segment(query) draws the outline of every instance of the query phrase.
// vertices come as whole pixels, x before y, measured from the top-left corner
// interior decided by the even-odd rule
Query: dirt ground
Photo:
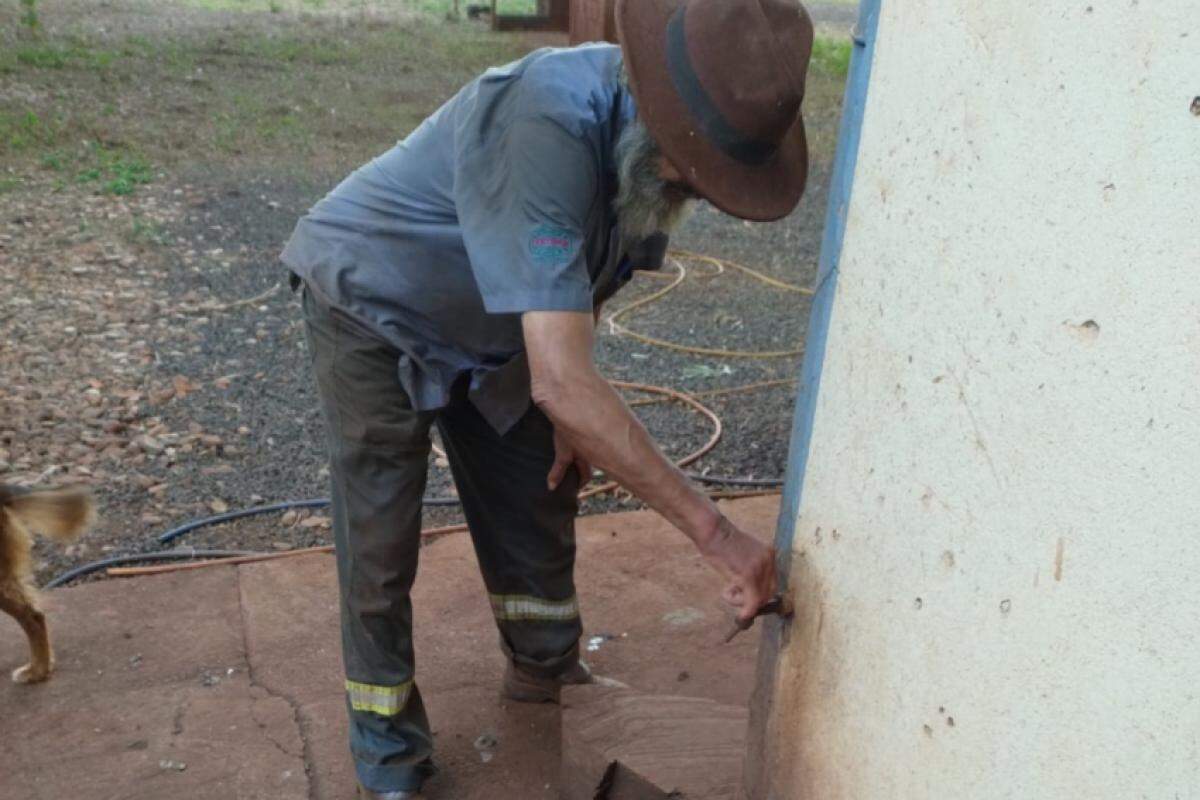
[[[355,795],[342,676],[334,560],[324,554],[240,566],[226,566],[73,587],[49,593],[47,605],[56,641],[58,668],[50,682],[29,687],[0,679],[1,796],[6,800],[42,800],[79,796],[80,776],[86,776],[87,797],[147,800],[351,800]],[[729,706],[744,706],[754,683],[754,657],[764,623],[724,644],[730,613],[719,600],[720,578],[659,516],[646,512],[587,517],[579,526],[580,589],[586,658],[598,675],[624,683],[637,693],[706,699]],[[431,722],[439,774],[425,787],[428,800],[532,800],[559,797],[561,721],[557,705],[502,702],[497,693],[504,666],[493,618],[467,537],[449,537],[426,547],[413,595],[418,685]],[[724,512],[749,530],[769,530],[779,510],[776,497],[724,503]],[[0,627],[0,676],[17,665],[25,653],[22,633],[13,625]]]
[[[561,38],[492,34],[483,24],[445,20],[446,3],[196,0],[154,4],[143,0],[42,0],[36,32],[21,21],[16,3],[0,6],[0,281],[0,480],[27,485],[84,482],[95,486],[103,511],[98,530],[64,552],[39,544],[39,580],[96,558],[162,549],[153,535],[188,519],[266,503],[325,496],[324,438],[295,302],[276,257],[297,218],[353,167],[390,146],[481,69]],[[692,392],[719,416],[725,429],[719,445],[692,470],[747,479],[779,478],[785,467],[799,357],[727,358],[674,351],[615,334],[602,322],[597,354],[609,377]],[[818,42],[804,106],[812,155],[810,186],[798,211],[780,223],[752,226],[702,206],[674,242],[681,249],[736,261],[790,284],[809,287],[814,277],[848,46],[846,5],[820,3],[812,8],[827,35]],[[799,348],[806,328],[808,299],[731,269],[715,276],[712,264],[683,260],[690,277],[669,296],[620,319],[630,330],[680,344],[729,350],[775,351]],[[328,542],[328,519],[317,511],[271,515],[190,534],[182,544],[253,550],[289,549]],[[670,455],[683,456],[708,440],[712,425],[680,405],[639,405],[638,412]],[[639,278],[610,304],[612,312],[664,286],[662,279]],[[445,463],[432,456],[430,495],[453,495]],[[609,495],[586,502],[584,513],[637,506],[627,498]],[[428,509],[430,526],[458,521],[453,507]],[[771,385],[748,392],[707,394],[763,382]]]

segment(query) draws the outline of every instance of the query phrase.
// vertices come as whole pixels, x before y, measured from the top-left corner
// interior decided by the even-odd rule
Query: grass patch
[[[69,161],[68,157],[60,151],[53,151],[43,155],[40,161],[42,168],[58,172],[62,171],[67,168]]]
[[[12,109],[0,124],[0,157],[24,152],[53,170],[63,140],[117,142],[162,164],[250,158],[261,164],[319,158],[343,168],[377,153],[403,136],[483,68],[519,57],[526,49],[519,37],[495,34],[480,25],[448,25],[437,19],[353,28],[316,22],[264,28],[253,22],[236,31],[157,38],[135,35],[108,45],[112,58],[105,60],[83,42],[46,42],[36,59],[10,59],[12,68],[44,99],[30,109]],[[59,129],[43,130],[49,108],[61,116]],[[115,179],[111,192],[128,192],[138,181]],[[108,65],[101,71],[76,69],[86,63]],[[54,101],[68,91],[72,102]],[[7,110],[0,99],[0,116]]]
[[[284,2],[280,0],[186,0],[186,4],[198,8],[214,11],[226,11],[257,12],[270,11],[277,13],[285,9],[295,9],[303,7],[314,8],[321,8],[324,4],[323,0],[312,0]]]
[[[500,0],[497,4],[497,13],[501,15],[533,15],[537,13],[537,4],[536,0]],[[467,2],[462,2],[464,14]]]
[[[21,12],[20,20],[30,33],[35,35],[41,31],[41,25],[37,9],[37,0],[20,0]]]
[[[354,48],[346,42],[258,37],[245,37],[237,49],[246,55],[262,59],[269,62],[278,62],[295,65],[327,66],[342,63],[350,63],[356,60]]]
[[[212,146],[222,154],[235,155],[271,150],[281,155],[307,153],[315,145],[316,131],[310,123],[314,117],[328,112],[324,109],[314,108],[311,102],[301,105],[302,100],[290,100],[296,105],[290,105],[288,98],[273,94],[232,89],[224,93],[219,104],[220,109],[214,117]]]
[[[137,187],[151,182],[153,175],[149,162],[140,154],[121,148],[111,148],[90,140],[76,151],[53,150],[42,154],[39,165],[44,169],[60,174],[59,185],[65,186],[68,180],[80,185],[92,185],[101,193],[123,196],[134,193]]]
[[[127,240],[135,244],[160,246],[170,243],[171,239],[167,228],[163,223],[153,220],[147,220],[140,216],[135,215],[131,226],[126,235]]]
[[[284,12],[301,13],[313,13],[329,11],[348,12],[360,12],[371,6],[385,8],[390,5],[407,9],[418,4],[423,0],[175,0],[180,4],[211,11],[255,13],[267,12],[277,14]],[[463,0],[464,7],[468,0]],[[482,0],[470,0],[476,2]]]
[[[399,11],[415,11],[442,18],[454,9],[454,0],[391,0],[387,2],[364,0],[179,0],[183,4],[210,11],[261,12],[280,13],[285,12],[361,12],[373,6],[377,10],[386,9],[389,5],[397,7]],[[536,14],[538,0],[499,0],[498,9],[500,14]],[[460,13],[465,15],[467,4],[490,4],[489,0],[459,0]]]
[[[500,15],[536,15],[538,6],[537,0],[498,0],[496,12]],[[454,10],[454,0],[416,0],[414,4],[417,10],[430,15],[444,18]],[[468,5],[478,4],[491,6],[487,0],[459,0],[459,13],[465,17]]]
[[[66,183],[83,182],[111,193],[130,193],[151,177],[148,163],[165,169],[177,164],[251,164],[256,168],[304,164],[306,169],[345,171],[392,145],[484,68],[517,59],[533,45],[526,36],[492,33],[485,24],[444,22],[451,0],[395,0],[396,15],[373,16],[367,25],[334,14],[387,7],[383,0],[325,0],[325,12],[294,19],[271,14],[272,2],[286,11],[317,9],[313,0],[164,0],[152,13],[168,16],[183,7],[247,11],[233,27],[200,25],[189,30],[147,33],[143,28],[122,38],[101,40],[75,36],[53,36],[0,48],[0,69],[28,89],[19,97],[0,98],[0,165],[42,166]],[[822,37],[816,39],[804,107],[814,158],[820,158],[827,128],[834,132],[850,55],[850,43]],[[536,9],[536,0],[502,0],[504,13],[527,13]],[[108,149],[80,151],[79,141],[106,142]]]
[[[79,171],[76,176],[76,182],[80,184],[94,184],[101,193],[122,196],[133,194],[138,186],[149,183],[152,179],[152,172],[149,163],[140,155],[119,150],[111,150],[94,143],[89,143],[86,148],[89,154],[90,165]]]
[[[18,64],[37,68],[60,69],[67,65],[69,58],[65,50],[49,46],[38,45],[19,47],[14,54]]]
[[[0,107],[0,155],[9,154],[19,154],[49,146],[59,141],[63,133],[63,127],[56,119],[41,115],[29,110],[6,111]]]
[[[811,70],[830,76],[844,79],[848,73],[852,48],[852,44],[849,40],[819,36],[814,39],[810,66]]]
[[[0,51],[0,73],[12,73],[20,71],[24,68],[35,70],[91,69],[106,69],[121,55],[115,51],[94,48],[78,40],[69,40],[58,44],[44,42],[24,45]]]

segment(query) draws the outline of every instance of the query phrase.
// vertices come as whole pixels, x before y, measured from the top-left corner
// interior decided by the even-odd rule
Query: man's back
[[[621,55],[618,47],[596,45],[579,48],[540,50],[508,66],[492,69],[468,85],[392,149],[355,171],[301,220],[282,257],[321,302],[345,314],[407,355],[400,374],[421,409],[442,406],[452,381],[465,371],[473,374],[473,384],[485,395],[490,373],[505,367],[522,349],[519,313],[530,310],[586,310],[591,308],[591,283],[608,249],[611,229],[612,151],[622,124],[633,116],[632,103],[619,78]],[[512,413],[496,409],[497,424]]]

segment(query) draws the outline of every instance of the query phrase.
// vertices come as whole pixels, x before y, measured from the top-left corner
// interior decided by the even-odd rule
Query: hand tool
[[[783,618],[790,618],[793,614],[793,608],[791,602],[780,593],[771,598],[768,602],[761,606],[753,616],[745,620],[735,618],[732,627],[723,642],[728,643],[739,633],[752,627],[756,618],[768,614],[775,614]]]

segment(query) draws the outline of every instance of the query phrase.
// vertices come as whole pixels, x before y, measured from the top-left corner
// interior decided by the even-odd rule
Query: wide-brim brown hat
[[[813,38],[813,26],[807,13],[796,0],[617,0],[616,15],[618,32],[639,115],[663,153],[699,195],[727,213],[749,220],[770,221],[788,215],[799,202],[808,176],[808,151],[800,109]]]

